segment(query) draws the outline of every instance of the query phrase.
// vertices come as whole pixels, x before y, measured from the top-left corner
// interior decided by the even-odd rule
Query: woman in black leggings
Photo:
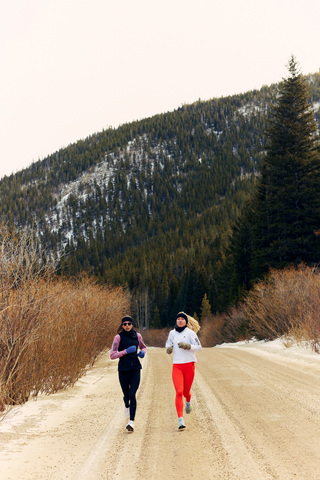
[[[123,399],[125,404],[125,416],[130,419],[126,427],[128,431],[134,432],[134,421],[136,410],[136,395],[140,382],[140,371],[142,367],[138,358],[143,358],[146,353],[146,347],[143,341],[142,336],[133,329],[133,321],[131,317],[126,315],[122,320],[115,337],[111,349],[110,357],[112,360],[119,358],[118,368],[119,380],[124,395]],[[138,347],[140,350],[138,354]]]

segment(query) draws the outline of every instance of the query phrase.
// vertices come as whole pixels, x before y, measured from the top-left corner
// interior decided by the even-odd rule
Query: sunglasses
[[[125,326],[129,326],[132,325],[132,322],[125,322],[121,325]]]

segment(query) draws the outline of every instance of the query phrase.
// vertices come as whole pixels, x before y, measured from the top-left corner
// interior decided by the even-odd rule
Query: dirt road
[[[138,398],[138,406],[134,434],[126,431],[121,392],[117,379],[117,364],[104,356],[90,372],[71,389],[49,397],[42,397],[36,402],[31,402],[13,417],[0,426],[0,480],[50,480],[177,479],[248,479],[252,480],[277,479],[320,480],[320,366],[273,356],[265,357],[248,350],[222,349],[205,349],[197,355],[198,360],[192,398],[194,408],[191,414],[185,416],[187,428],[181,432],[177,428],[177,418],[174,405],[174,392],[171,379],[171,358],[161,349],[149,349],[143,364],[143,376]]]

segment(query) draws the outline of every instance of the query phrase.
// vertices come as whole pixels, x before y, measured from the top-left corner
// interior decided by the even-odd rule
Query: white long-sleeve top
[[[195,351],[200,351],[202,348],[201,344],[196,333],[187,327],[181,332],[176,331],[175,329],[170,331],[168,338],[166,342],[166,348],[173,347],[174,351],[173,358],[173,364],[180,364],[192,362],[196,362]],[[178,346],[179,342],[191,343],[191,350],[186,350]]]

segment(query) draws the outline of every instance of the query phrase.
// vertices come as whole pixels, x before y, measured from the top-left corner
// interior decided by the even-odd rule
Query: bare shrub
[[[225,324],[225,315],[213,315],[212,316],[203,318],[201,322],[201,330],[199,334],[199,338],[203,347],[212,347],[225,341],[225,338],[223,332],[223,328]]]
[[[290,336],[294,338],[296,343],[298,344],[303,342],[307,342],[316,353],[320,353],[320,284],[318,287],[318,291],[313,292],[311,296],[307,311],[305,313],[301,326],[293,328],[289,331]],[[320,280],[318,277],[317,282]]]
[[[52,301],[47,308],[46,319],[42,324],[41,335],[41,341],[36,344],[37,352],[32,352],[39,360],[36,367],[39,384],[33,381],[33,395],[39,393],[52,393],[75,383],[95,361],[101,353],[110,347],[118,325],[125,312],[129,310],[129,300],[120,287],[105,287],[97,285],[92,279],[84,277],[73,284],[64,280],[59,280],[51,283],[50,288],[53,294]]]
[[[240,303],[236,306],[232,306],[229,310],[224,316],[225,321],[222,332],[224,340],[228,342],[241,341],[250,339],[253,335],[252,330],[247,313],[247,309],[245,303]]]
[[[293,267],[289,267],[283,270],[271,270],[268,279],[257,283],[247,296],[245,300],[245,310],[252,329],[255,334],[262,338],[271,339],[287,334],[295,329],[301,328],[306,322],[311,313],[315,298],[319,295],[320,287],[320,278],[317,270],[301,264],[298,268]]]
[[[164,328],[162,329],[154,329],[138,330],[141,334],[145,343],[147,347],[164,347],[170,330],[168,328]]]
[[[28,350],[39,338],[39,324],[43,305],[45,305],[47,292],[41,292],[44,281],[50,279],[54,271],[54,261],[49,259],[45,264],[42,259],[42,253],[34,233],[26,234],[13,234],[7,227],[3,226],[0,229],[0,359],[0,383],[1,409],[7,403],[20,403],[26,401],[29,395],[24,388],[26,378],[32,376],[31,372],[27,371],[25,376],[21,374],[23,370],[23,363]]]
[[[225,325],[223,329],[224,336],[230,341],[248,339],[254,335],[261,339],[274,339],[282,336],[286,337],[285,345],[289,346],[293,343],[308,343],[314,351],[320,352],[320,275],[319,269],[306,266],[302,264],[297,267],[291,267],[281,270],[271,269],[268,278],[257,283],[247,295],[243,302],[236,307],[231,308],[225,317]]]
[[[6,412],[9,406],[23,403],[41,393],[49,394],[73,384],[77,380],[105,349],[110,347],[116,329],[124,313],[129,311],[130,304],[128,295],[120,288],[100,286],[90,278],[82,277],[73,282],[54,277],[55,261],[47,258],[43,261],[43,255],[34,235],[13,235],[3,227],[0,231],[0,412]]]

